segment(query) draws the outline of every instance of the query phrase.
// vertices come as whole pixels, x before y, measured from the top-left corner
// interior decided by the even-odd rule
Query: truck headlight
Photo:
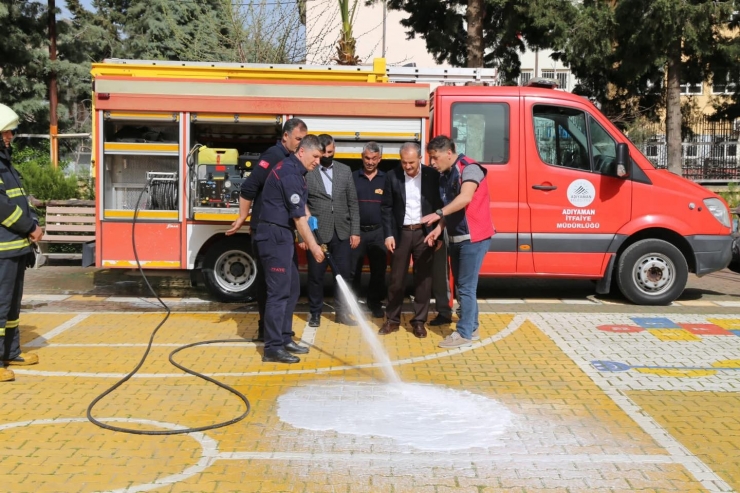
[[[703,201],[706,207],[719,222],[724,226],[729,228],[731,225],[729,212],[726,206],[722,202],[722,201],[716,198],[708,198]]]

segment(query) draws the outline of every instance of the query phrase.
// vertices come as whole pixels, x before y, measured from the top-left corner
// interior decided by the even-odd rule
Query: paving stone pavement
[[[89,402],[135,366],[162,314],[131,310],[47,311],[28,309],[21,316],[23,350],[37,353],[42,361],[34,367],[16,367],[16,382],[0,384],[5,405],[0,425],[0,491],[25,492],[161,491],[166,492],[515,492],[740,491],[740,313],[584,313],[576,305],[568,314],[545,311],[485,313],[481,317],[481,340],[470,347],[448,350],[436,346],[454,327],[430,328],[428,339],[416,339],[407,328],[381,339],[402,382],[459,392],[460,399],[471,397],[503,406],[513,417],[487,447],[443,449],[456,430],[494,415],[438,416],[445,403],[431,401],[418,409],[419,419],[381,419],[377,433],[337,431],[335,427],[298,427],[284,420],[286,394],[307,386],[344,386],[339,400],[319,390],[314,397],[329,422],[333,411],[349,404],[371,415],[383,411],[374,397],[358,397],[357,387],[372,385],[379,400],[387,386],[358,329],[337,325],[326,315],[318,329],[307,328],[305,313],[294,316],[295,333],[313,348],[297,365],[262,364],[261,346],[248,341],[256,331],[256,315],[232,311],[174,312],[157,335],[150,356],[138,375],[100,403],[94,415],[113,424],[148,429],[201,426],[237,417],[244,409],[239,400],[216,386],[181,372],[168,363],[167,354],[180,345],[208,339],[242,339],[246,342],[192,348],[177,355],[178,362],[235,387],[252,401],[248,418],[229,427],[188,435],[144,436],[100,430],[84,418]],[[414,427],[422,417],[440,423],[427,433],[440,433],[440,451],[400,442],[392,430]],[[375,331],[381,320],[371,320]]]
[[[480,288],[481,340],[468,348],[445,350],[436,346],[455,326],[430,327],[428,339],[416,339],[408,328],[380,339],[403,384],[388,385],[358,329],[333,324],[330,297],[320,328],[308,328],[305,303],[294,317],[294,330],[312,350],[296,365],[262,364],[262,345],[251,342],[257,327],[256,305],[218,304],[180,273],[151,272],[150,280],[174,312],[156,335],[150,355],[138,374],[94,408],[95,417],[110,424],[151,430],[197,427],[231,419],[245,411],[242,402],[221,388],[178,370],[167,362],[169,353],[182,345],[210,339],[235,339],[239,342],[191,348],[176,355],[177,362],[232,386],[249,398],[252,408],[246,419],[225,428],[184,435],[150,436],[116,433],[98,428],[85,419],[88,403],[135,367],[163,313],[134,272],[82,269],[63,266],[29,270],[21,320],[23,350],[39,354],[39,365],[14,368],[17,381],[0,384],[4,406],[0,429],[0,491],[19,492],[417,492],[740,492],[740,277],[725,270],[700,279],[693,277],[681,298],[669,307],[637,307],[616,296],[595,296],[591,282],[485,280]],[[402,419],[394,419],[395,403],[386,399],[413,384],[430,391],[457,392],[450,402],[425,400]],[[306,425],[289,420],[287,397],[308,388],[311,400],[297,403],[312,410]],[[460,446],[468,435],[472,441],[491,434],[486,446]],[[442,446],[433,449],[414,441],[414,433]],[[494,403],[503,412],[483,412]],[[383,320],[368,319],[374,331]]]

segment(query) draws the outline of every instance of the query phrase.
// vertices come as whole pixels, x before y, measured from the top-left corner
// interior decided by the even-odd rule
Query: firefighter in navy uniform
[[[296,151],[301,141],[307,133],[307,125],[297,117],[285,121],[281,140],[261,154],[257,165],[253,167],[252,172],[242,184],[240,191],[240,215],[225,234],[230,236],[236,233],[243,225],[252,209],[252,216],[250,222],[252,253],[259,262],[258,247],[255,240],[255,233],[257,229],[261,210],[261,195],[265,182],[272,167],[286,158]],[[264,327],[266,292],[264,269],[259,268],[255,280],[255,291],[260,319],[258,323],[258,332],[255,341],[264,341]]]
[[[300,285],[294,228],[306,243],[310,252],[318,263],[324,262],[324,254],[314,237],[309,224],[309,215],[307,205],[308,191],[305,176],[307,172],[316,168],[322,155],[322,146],[315,135],[307,135],[301,142],[297,152],[286,158],[272,168],[265,182],[261,197],[262,207],[255,239],[264,271],[267,289],[265,312],[265,340],[263,362],[297,363],[301,360],[293,354],[306,354],[309,348],[295,344],[292,338],[292,317],[300,292]]]
[[[19,327],[19,318],[25,270],[33,256],[31,242],[37,242],[42,236],[37,217],[32,212],[18,172],[11,164],[11,142],[19,121],[18,115],[7,106],[0,104],[0,133],[3,137],[0,141],[0,336],[3,365],[0,369],[0,381],[14,381],[14,373],[4,366],[9,365],[30,365],[38,363],[38,355],[21,353]]]

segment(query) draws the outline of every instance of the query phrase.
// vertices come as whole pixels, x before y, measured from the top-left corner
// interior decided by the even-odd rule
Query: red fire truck
[[[682,293],[690,271],[700,276],[726,267],[731,257],[730,215],[726,203],[717,195],[668,171],[656,170],[640,152],[591,102],[538,81],[526,87],[495,86],[495,71],[488,69],[446,69],[387,68],[381,58],[368,67],[269,65],[113,60],[94,65],[94,153],[97,187],[97,233],[95,251],[97,267],[130,268],[137,265],[130,237],[136,212],[136,248],[142,268],[200,270],[210,291],[222,300],[243,300],[250,292],[258,266],[250,251],[249,230],[230,238],[224,235],[238,210],[238,190],[257,155],[279,139],[282,122],[291,117],[303,118],[312,134],[329,133],[337,140],[337,158],[357,169],[363,144],[378,141],[383,147],[384,167],[396,166],[401,143],[414,140],[423,146],[432,135],[449,134],[461,152],[487,166],[491,199],[490,210],[497,232],[480,274],[484,276],[519,276],[594,279],[598,293],[607,293],[614,281],[628,298],[638,304],[668,304]],[[617,164],[628,170],[626,176],[616,175]]]

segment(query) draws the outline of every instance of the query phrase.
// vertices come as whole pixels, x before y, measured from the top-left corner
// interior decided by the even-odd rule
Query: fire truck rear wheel
[[[633,303],[641,305],[668,305],[679,297],[685,288],[688,278],[688,267],[687,262],[680,250],[669,242],[657,239],[645,239],[636,242],[625,249],[618,260],[617,281],[620,291]]]
[[[243,302],[253,294],[258,265],[251,251],[251,243],[247,238],[241,237],[227,238],[211,246],[205,255],[202,270],[207,288],[215,297],[224,302]]]

